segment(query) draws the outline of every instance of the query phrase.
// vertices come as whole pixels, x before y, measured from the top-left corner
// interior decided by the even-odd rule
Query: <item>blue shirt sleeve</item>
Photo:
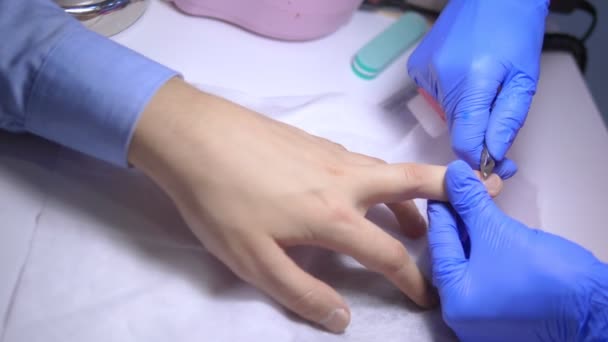
[[[140,114],[156,91],[169,79],[177,75],[177,73],[133,51],[89,30],[61,9],[51,0],[0,0],[0,36],[3,42],[0,48],[0,128],[15,132],[29,132],[60,144],[118,165],[126,166],[128,148],[134,127]]]

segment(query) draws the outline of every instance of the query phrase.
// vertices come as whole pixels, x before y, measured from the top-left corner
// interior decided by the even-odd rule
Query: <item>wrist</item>
[[[194,159],[193,153],[199,152],[194,150],[200,148],[200,144],[194,144],[188,140],[195,138],[204,141],[207,135],[205,122],[208,116],[210,104],[216,98],[203,93],[179,78],[173,78],[160,88],[145,108],[136,125],[128,150],[128,162],[162,185],[167,180],[174,178],[186,161]]]

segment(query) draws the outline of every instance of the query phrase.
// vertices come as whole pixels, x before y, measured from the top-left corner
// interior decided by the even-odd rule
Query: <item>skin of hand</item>
[[[452,147],[457,155],[475,169],[479,169],[480,158],[485,143],[491,156],[498,162],[495,171],[504,180],[516,173],[517,165],[504,157],[525,121],[535,92],[539,76],[540,60],[549,0],[450,0],[438,19],[408,61],[408,71],[413,80],[439,103],[445,112],[451,136]]]
[[[218,258],[242,279],[257,287],[286,307],[305,319],[321,325],[333,332],[342,332],[350,322],[350,311],[345,301],[334,289],[302,270],[285,253],[284,248],[302,244],[319,246],[352,256],[370,270],[381,273],[421,307],[429,307],[437,302],[436,296],[401,243],[365,218],[368,207],[380,203],[387,203],[408,236],[414,238],[426,234],[426,224],[410,198],[446,199],[443,184],[445,167],[410,164],[389,165],[377,159],[349,152],[339,145],[263,116],[223,99],[203,93],[179,79],[172,79],[154,96],[139,120],[129,150],[129,161],[155,181],[172,199],[186,222],[207,250]],[[501,179],[494,175],[486,181],[491,192],[496,195],[503,185]]]
[[[462,341],[596,341],[605,340],[608,329],[608,265],[601,262],[591,253],[582,247],[561,237],[528,227],[504,214],[495,204],[468,165],[461,160],[449,165],[446,174],[446,189],[451,205],[430,201],[428,208],[429,222],[429,239],[433,269],[433,282],[439,289],[444,319]],[[467,233],[470,247],[466,248],[462,240],[463,232]]]

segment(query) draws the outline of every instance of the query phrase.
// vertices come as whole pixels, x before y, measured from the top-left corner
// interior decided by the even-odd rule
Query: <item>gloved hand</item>
[[[454,151],[459,157],[478,170],[484,138],[492,157],[498,162],[496,172],[504,179],[513,175],[518,168],[512,161],[504,161],[507,152],[526,118],[536,87],[539,75],[539,64],[549,0],[450,0],[433,27],[409,59],[408,68],[410,76],[442,106],[448,121]]]
[[[433,267],[433,282],[439,289],[444,319],[462,341],[605,341],[608,335],[608,265],[602,263],[581,246],[557,236],[539,230],[531,229],[505,215],[493,202],[468,165],[461,160],[449,165],[446,175],[446,189],[451,205],[437,202],[430,203],[428,209],[430,224],[429,238]],[[470,249],[464,248],[461,238],[468,235]]]

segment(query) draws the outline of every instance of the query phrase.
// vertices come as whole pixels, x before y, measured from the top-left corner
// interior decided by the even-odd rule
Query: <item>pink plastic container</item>
[[[355,11],[361,4],[363,0],[171,0],[177,7],[188,14],[216,18],[226,21],[262,35],[283,40],[309,40],[322,37],[335,31],[349,20]]]

